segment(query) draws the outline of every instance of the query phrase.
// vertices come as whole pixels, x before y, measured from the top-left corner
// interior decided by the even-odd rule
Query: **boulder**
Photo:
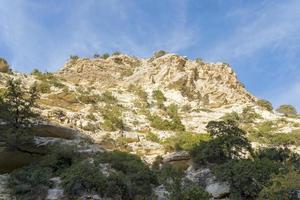
[[[226,182],[222,182],[218,181],[216,177],[212,174],[211,170],[207,168],[194,169],[192,165],[191,167],[188,168],[186,172],[186,178],[190,180],[196,184],[202,187],[215,198],[221,198],[229,194],[230,190],[229,184]]]
[[[178,151],[174,152],[167,154],[163,156],[163,162],[166,163],[174,161],[190,160],[189,159],[191,158],[190,154],[186,151]]]

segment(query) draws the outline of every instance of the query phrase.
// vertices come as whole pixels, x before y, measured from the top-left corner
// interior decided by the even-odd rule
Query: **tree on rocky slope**
[[[223,163],[229,160],[236,158],[244,158],[246,153],[252,153],[251,144],[245,136],[245,132],[236,126],[236,124],[231,121],[226,122],[222,121],[210,121],[206,127],[208,132],[213,139],[209,141],[201,142],[192,149],[191,154],[195,163],[199,164],[216,163]]]
[[[297,111],[295,107],[291,105],[282,105],[277,109],[276,110],[276,111],[283,114],[288,117],[293,117],[297,115]]]
[[[2,112],[1,117],[10,124],[13,128],[18,129],[30,126],[32,118],[36,116],[32,109],[36,106],[36,101],[39,97],[37,90],[37,88],[35,84],[27,90],[21,88],[21,84],[20,80],[9,79],[6,84],[6,90],[0,102],[0,107]]]

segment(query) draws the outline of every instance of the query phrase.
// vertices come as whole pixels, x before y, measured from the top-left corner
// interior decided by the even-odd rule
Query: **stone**
[[[226,182],[222,182],[218,181],[214,175],[212,173],[210,169],[206,168],[195,169],[192,165],[186,171],[186,178],[202,187],[215,198],[221,198],[229,194],[230,190],[229,184]]]
[[[190,160],[189,159],[191,158],[190,154],[186,151],[178,151],[174,152],[167,154],[163,156],[163,162],[166,163],[174,161]]]

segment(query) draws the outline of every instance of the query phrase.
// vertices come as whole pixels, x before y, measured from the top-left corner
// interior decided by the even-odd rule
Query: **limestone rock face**
[[[255,97],[248,93],[243,86],[238,80],[235,73],[229,65],[224,63],[206,63],[201,61],[189,60],[185,57],[173,54],[167,54],[158,58],[140,59],[124,55],[112,56],[106,59],[97,58],[95,59],[83,59],[69,60],[58,73],[58,75],[77,84],[92,86],[99,88],[116,87],[125,87],[131,84],[140,85],[145,88],[152,89],[159,88],[165,90],[172,90],[179,91],[185,97],[195,100],[199,100],[201,105],[211,107],[219,107],[229,104],[255,102]]]

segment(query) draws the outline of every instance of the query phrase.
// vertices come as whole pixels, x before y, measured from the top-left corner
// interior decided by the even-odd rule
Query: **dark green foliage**
[[[30,166],[19,169],[15,171],[10,174],[9,184],[11,189],[12,189],[11,193],[17,197],[17,199],[23,199],[28,200],[35,199],[40,200],[45,199],[50,184],[49,181],[52,175],[51,169],[49,168],[42,167],[36,166],[32,165],[34,166]]]
[[[36,105],[36,101],[39,97],[37,90],[36,83],[27,90],[21,88],[20,84],[21,84],[20,80],[8,79],[6,86],[7,87],[5,93],[2,98],[0,107],[3,108],[2,112],[4,113],[2,117],[7,121],[15,128],[18,129],[22,127],[28,127],[31,123],[30,119],[37,116],[32,110]]]
[[[198,186],[192,185],[194,186],[190,186],[184,189],[179,197],[175,198],[170,198],[172,199],[177,200],[207,200],[211,199],[209,194],[202,188]]]
[[[93,163],[86,161],[76,163],[66,170],[62,175],[63,181],[63,186],[66,193],[70,196],[76,196],[86,193],[84,192],[97,193],[103,193],[106,189],[107,185],[106,184],[106,179],[97,166]]]
[[[258,158],[261,159],[265,158],[271,160],[278,162],[283,162],[287,161],[290,157],[292,153],[288,148],[278,148],[273,147],[269,148],[263,148],[259,149],[257,153],[256,153]]]
[[[258,105],[263,108],[264,108],[269,111],[272,111],[273,110],[273,106],[272,106],[271,102],[268,101],[263,99],[261,99],[256,102],[257,104]]]
[[[230,199],[256,199],[259,193],[265,185],[266,185],[273,174],[279,174],[280,165],[271,161],[267,159],[257,160],[232,160],[222,165],[215,168],[215,172],[218,178],[223,181],[227,181],[230,185]]]
[[[79,56],[75,55],[71,55],[70,58],[70,60],[78,60],[79,58]]]
[[[95,163],[110,163],[111,167],[118,173],[112,176],[115,178],[110,177],[110,182],[117,183],[116,187],[118,192],[126,196],[122,199],[140,199],[137,197],[144,197],[141,199],[147,199],[152,194],[152,190],[151,186],[152,184],[157,185],[157,179],[155,175],[141,160],[138,156],[132,155],[122,152],[116,151],[108,153],[102,153],[98,155],[95,159]],[[124,198],[127,196],[129,198]]]
[[[71,146],[55,146],[53,147],[54,151],[52,153],[44,157],[40,164],[42,165],[40,166],[44,166],[52,169],[52,172],[58,175],[59,174],[76,162],[79,160],[81,156],[77,152],[75,147]]]
[[[201,142],[192,149],[191,154],[195,163],[199,164],[216,163],[223,163],[231,159],[235,158],[239,158],[243,157],[246,152],[252,152],[250,143],[245,136],[245,132],[237,127],[234,122],[214,121],[210,121],[206,127],[208,132],[212,138],[212,140],[205,142]]]
[[[284,114],[284,115],[289,117],[293,117],[297,116],[297,111],[295,107],[291,105],[281,105],[280,107],[275,110],[278,112]]]

